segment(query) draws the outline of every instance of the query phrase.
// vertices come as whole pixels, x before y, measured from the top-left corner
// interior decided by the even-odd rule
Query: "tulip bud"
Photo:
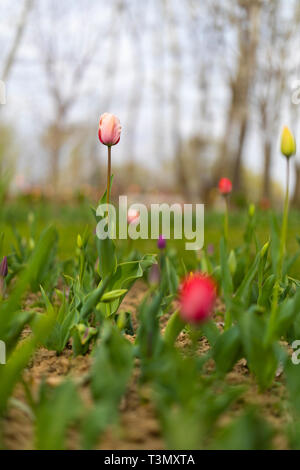
[[[164,235],[160,235],[157,243],[157,246],[159,250],[164,250],[166,247],[166,239],[162,236]]]
[[[93,327],[85,327],[85,325],[82,326],[85,328],[82,328],[81,333],[81,341],[82,345],[85,345],[91,338],[97,334],[97,329]]]
[[[265,256],[270,246],[270,241],[269,241],[266,243],[265,244],[261,250],[261,254],[260,252],[261,258],[263,258]]]
[[[0,265],[0,275],[3,279],[4,278],[8,275],[8,266],[7,257],[5,256],[2,261]]]
[[[193,324],[197,324],[205,322],[211,316],[216,298],[216,285],[212,278],[201,273],[196,273],[187,277],[180,287],[179,297],[180,307],[180,315],[183,321]]]
[[[125,311],[121,311],[117,318],[117,326],[120,331],[124,330],[126,327],[128,320],[128,319],[127,315]]]
[[[32,237],[31,239],[30,237],[29,242],[29,248],[32,252],[34,250],[35,246],[35,242]]]
[[[225,196],[231,193],[232,191],[232,185],[231,181],[227,178],[221,178],[221,180],[219,182],[219,190],[221,194]]]
[[[207,247],[207,253],[209,256],[213,256],[214,254],[215,249],[213,244],[209,244]]]
[[[110,147],[118,144],[120,140],[121,130],[120,120],[112,114],[108,113],[104,113],[100,118],[98,135],[101,143]]]
[[[82,239],[80,235],[81,234],[78,234],[77,239],[77,246],[80,250],[82,248],[83,244]]]
[[[235,274],[237,267],[237,263],[236,256],[234,250],[231,250],[230,255],[229,253],[228,263],[229,269],[232,276]]]
[[[73,343],[72,345],[75,355],[83,355],[87,353],[89,348],[89,345],[92,339],[97,335],[98,331],[96,328],[88,326],[84,324],[80,323],[73,327],[72,331],[73,333]]]
[[[133,224],[137,225],[139,223],[140,219],[140,212],[137,210],[133,209],[129,209],[128,211],[127,218],[128,225]]]
[[[287,158],[289,158],[294,155],[295,155],[296,151],[296,142],[294,137],[292,133],[289,129],[289,128],[285,126],[282,133],[281,142],[281,151],[283,155]]]
[[[255,212],[256,209],[254,204],[250,204],[249,208],[249,212],[248,212],[250,217],[252,218],[253,216],[254,218]]]

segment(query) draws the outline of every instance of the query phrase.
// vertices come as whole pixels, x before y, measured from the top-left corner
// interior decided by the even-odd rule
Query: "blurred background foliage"
[[[90,240],[95,239],[95,225],[94,218],[90,209],[90,202],[86,199],[80,199],[67,204],[57,204],[56,201],[34,200],[21,196],[7,205],[1,210],[0,225],[0,232],[4,232],[3,249],[4,253],[11,251],[15,235],[15,228],[26,246],[26,241],[30,236],[30,221],[34,216],[37,236],[51,222],[57,229],[59,233],[58,248],[59,258],[65,260],[72,258],[78,233],[84,233],[86,229]],[[223,216],[219,211],[211,210],[205,213],[205,247],[218,254],[220,237],[222,233]],[[243,242],[245,229],[247,225],[247,211],[233,211],[230,216],[230,241],[232,248],[238,248]],[[298,249],[300,214],[298,210],[293,210],[290,215],[289,222],[289,228],[287,236],[287,249],[289,253],[295,253]],[[180,240],[168,240],[168,247],[184,260],[188,269],[192,268],[195,263],[195,258],[201,255],[197,252],[185,250],[185,244],[189,241],[184,238]],[[266,241],[269,235],[272,213],[264,209],[258,209],[256,216],[257,220],[256,230],[257,240],[262,244]],[[127,252],[129,248],[142,252],[157,253],[157,240],[147,240],[135,240],[130,246],[127,241],[118,240],[118,246],[121,252]],[[291,275],[297,279],[300,275],[300,265],[298,261],[291,267]],[[149,231],[152,224],[149,218]],[[174,230],[171,226],[171,238]]]
[[[105,185],[106,156],[97,139],[97,125],[100,114],[105,111],[112,111],[121,118],[123,129],[121,144],[114,151],[114,171],[117,175],[114,186],[114,196],[125,193],[144,202],[157,196],[160,201],[202,201],[218,208],[219,202],[215,188],[220,176],[231,177],[234,185],[234,202],[237,207],[244,206],[247,200],[261,203],[263,207],[281,205],[284,164],[279,155],[278,138],[283,123],[290,124],[296,135],[299,128],[298,96],[299,62],[297,43],[299,39],[300,6],[298,1],[271,0],[185,0],[77,0],[76,5],[70,0],[27,0],[17,1],[3,0],[0,7],[2,28],[0,35],[0,76],[6,87],[6,104],[0,106],[0,195],[9,197],[20,193],[29,197],[53,197],[67,200],[87,196],[96,200]],[[292,201],[295,208],[300,207],[300,160],[297,156],[293,166]]]

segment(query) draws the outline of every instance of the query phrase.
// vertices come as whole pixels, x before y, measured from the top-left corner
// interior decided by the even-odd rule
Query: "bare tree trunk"
[[[64,120],[64,116],[58,113],[57,116],[57,122],[52,125],[48,129],[48,134],[44,138],[44,143],[48,146],[49,150],[50,158],[50,180],[52,188],[55,195],[59,187],[60,166],[60,162],[61,148],[63,144],[65,135],[63,125]]]
[[[141,39],[144,31],[145,24],[136,20],[141,17],[138,10],[134,10],[133,15],[127,14],[129,25],[128,26],[131,36],[134,59],[134,73],[129,97],[127,117],[126,121],[128,130],[127,131],[129,145],[128,146],[128,169],[130,180],[134,180],[135,176],[135,145],[137,141],[137,132],[143,97],[145,78],[145,70],[144,57]],[[144,0],[142,7],[143,11],[143,19],[146,19],[149,5],[148,0]],[[135,8],[141,8],[139,1]]]
[[[60,155],[60,150],[59,146],[55,146],[51,151],[50,153],[51,165],[51,184],[54,194],[55,194],[58,188],[59,171]]]
[[[61,153],[62,147],[70,136],[70,126],[68,126],[67,120],[71,110],[78,101],[82,92],[81,86],[99,48],[100,34],[98,29],[93,41],[84,42],[84,31],[86,34],[86,39],[92,37],[89,23],[85,23],[80,36],[79,47],[70,41],[70,48],[65,50],[62,56],[57,45],[60,39],[59,36],[63,34],[63,41],[67,34],[65,30],[61,28],[59,22],[67,18],[69,11],[64,8],[64,2],[52,0],[46,3],[47,8],[43,15],[51,20],[51,29],[42,29],[43,21],[37,22],[38,31],[37,44],[40,51],[42,63],[45,71],[48,87],[48,91],[52,101],[54,110],[52,119],[48,126],[47,131],[42,137],[44,144],[49,151],[50,161],[50,178],[51,184],[55,192],[58,188]],[[113,15],[118,12],[114,9],[121,7],[123,0],[118,0],[114,5],[112,12],[112,24],[114,24],[113,19]],[[58,65],[64,63],[69,68],[68,73]],[[68,74],[68,82],[69,86],[65,88],[64,76]],[[110,58],[115,59],[115,51],[111,51]],[[110,96],[109,92],[105,96]],[[110,77],[108,75],[107,83]]]
[[[216,187],[220,178],[223,177],[232,177],[231,172],[230,158],[230,154],[229,149],[232,148],[233,144],[232,140],[236,139],[235,138],[235,127],[236,123],[235,114],[236,114],[235,93],[236,93],[234,83],[231,87],[232,98],[231,103],[226,122],[224,136],[221,142],[219,150],[219,155],[214,165],[213,171],[212,182],[212,187]]]
[[[28,17],[30,12],[33,8],[34,0],[25,0],[23,10],[15,34],[14,39],[8,54],[2,73],[1,77],[3,81],[7,80],[11,71],[14,61],[23,36],[27,22]]]
[[[231,83],[232,97],[227,120],[226,130],[223,143],[220,148],[219,160],[215,168],[214,183],[222,176],[226,173],[234,179],[234,187],[238,190],[241,186],[242,157],[249,116],[249,97],[255,73],[256,63],[256,55],[259,37],[261,9],[261,3],[259,0],[253,1],[246,0],[239,3],[246,15],[246,23],[237,22],[239,30],[239,55],[237,73],[235,77]]]
[[[262,194],[265,199],[271,200],[272,195],[271,194],[271,157],[272,147],[270,142],[266,140],[264,147],[264,163],[263,184],[263,189]]]
[[[111,13],[109,33],[110,33],[109,42],[110,40],[106,64],[104,64],[104,73],[101,79],[103,84],[105,84],[101,98],[100,105],[104,112],[111,112],[111,108],[115,89],[115,80],[117,76],[118,60],[120,56],[118,52],[121,37],[120,26],[122,22],[124,11],[126,7],[124,0],[118,0],[111,3]]]
[[[291,38],[292,28],[282,29],[281,21],[280,0],[273,0],[273,2],[265,3],[263,9],[263,24],[261,30],[263,32],[259,46],[259,54],[260,60],[257,67],[256,84],[256,97],[260,119],[259,128],[262,138],[262,142],[264,158],[264,169],[261,192],[261,197],[272,201],[272,154],[274,137],[278,131],[278,126],[284,104],[285,92],[287,88],[286,80],[290,73],[288,62],[289,58],[286,52],[289,46],[289,42]]]
[[[247,133],[248,121],[247,116],[244,116],[244,117],[240,125],[240,133],[238,143],[238,147],[236,157],[234,164],[233,173],[233,186],[237,192],[240,191],[242,182],[242,161],[244,145],[246,134]]]
[[[175,176],[177,184],[181,191],[187,199],[189,196],[189,191],[187,177],[185,170],[185,166],[183,158],[180,123],[181,109],[181,69],[182,65],[181,60],[181,52],[175,14],[172,4],[173,4],[172,0],[164,0],[165,3],[166,15],[168,19],[169,27],[169,37],[170,51],[173,58],[172,82],[170,87],[171,109],[171,133],[174,152],[174,160]]]
[[[164,59],[163,41],[165,20],[168,14],[167,11],[167,6],[160,0],[152,0],[152,15],[154,14],[157,19],[152,26],[152,51],[153,69],[152,73],[153,91],[152,121],[153,135],[153,152],[157,159],[161,165],[165,155],[164,136],[166,119],[165,118],[165,108],[164,104],[165,100],[165,95],[163,75]]]
[[[292,200],[293,207],[300,208],[300,165],[298,162],[295,167],[296,179],[294,192]]]

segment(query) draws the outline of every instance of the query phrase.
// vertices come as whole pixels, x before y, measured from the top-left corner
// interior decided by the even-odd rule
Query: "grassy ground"
[[[95,224],[88,202],[70,205],[48,203],[37,203],[33,205],[21,201],[6,204],[0,217],[0,232],[5,232],[5,253],[10,253],[11,245],[15,243],[14,228],[23,236],[28,237],[30,231],[28,219],[31,212],[35,216],[37,233],[51,224],[57,228],[59,235],[59,258],[64,259],[75,256],[77,233],[82,234],[87,226],[92,237],[95,230]],[[263,417],[275,431],[272,446],[277,449],[287,449],[289,445],[285,429],[291,419],[283,374],[279,368],[271,387],[261,394],[254,376],[250,371],[246,359],[242,357],[226,376],[225,382],[231,386],[245,386],[245,393],[223,416],[224,424],[237,418],[247,406],[258,406]],[[121,428],[116,432],[110,430],[104,435],[99,448],[112,449],[160,449],[166,446],[152,401],[143,397],[149,396],[149,390],[138,387],[139,370],[136,364],[129,388],[120,406]],[[72,352],[68,346],[58,358],[55,351],[39,348],[23,374],[26,381],[32,385],[35,395],[43,377],[50,386],[57,387],[67,375],[77,380],[90,370],[91,355],[74,357]],[[28,413],[24,412],[24,408],[10,406],[4,425],[4,441],[7,448],[12,449],[34,448],[34,424]],[[122,308],[132,314],[133,326],[135,335],[139,323],[138,311],[147,290],[146,284],[139,282],[123,301]],[[218,250],[223,217],[221,213],[206,211],[205,218],[205,245],[212,244]],[[247,218],[246,212],[233,211],[230,217],[230,233],[229,240],[232,248],[241,246]],[[300,212],[293,212],[290,217],[288,235],[288,247],[289,255],[297,251],[300,222]],[[270,238],[270,212],[259,212],[256,236],[262,244]],[[143,253],[157,253],[156,240],[139,241],[133,243],[125,241],[116,243],[122,243],[124,250],[134,247]],[[196,254],[190,251],[186,251],[183,240],[167,242],[177,250],[179,260],[182,256],[187,267]],[[182,332],[178,338],[176,345],[188,357],[195,352],[186,332]],[[41,294],[29,294],[24,301],[24,308],[31,309],[41,307]],[[202,337],[196,349],[200,356],[208,353],[209,347],[207,339]],[[88,386],[84,382],[79,388],[84,402],[88,405],[90,398]],[[26,403],[23,387],[17,386],[14,397],[20,403]],[[222,329],[222,314],[224,305],[219,303],[215,319],[218,327]],[[78,436],[73,433],[67,448],[78,448]],[[300,262],[297,263],[290,274],[300,279]],[[171,311],[162,317],[160,325],[163,332]],[[208,376],[214,371],[214,363],[209,361],[205,370]],[[128,338],[130,342],[135,340],[135,336]],[[29,334],[27,329],[23,335]]]

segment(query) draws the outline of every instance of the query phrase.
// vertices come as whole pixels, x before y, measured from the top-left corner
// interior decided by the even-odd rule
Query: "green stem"
[[[284,257],[286,249],[287,228],[288,224],[289,202],[289,190],[290,168],[290,159],[287,159],[287,172],[286,189],[286,193],[284,207],[284,212],[283,216],[281,236],[280,245],[280,254],[277,275],[279,280],[281,280]]]
[[[133,246],[133,241],[131,237],[129,237],[128,247],[128,251],[129,255],[131,254]]]
[[[224,225],[224,234],[225,248],[226,258],[228,255],[228,251],[229,227],[229,221],[228,223],[229,215],[229,210],[228,195],[225,195],[224,198],[225,204]],[[228,309],[228,302],[224,302],[226,303],[226,309],[224,321],[225,323],[224,327],[226,331],[227,330],[231,327],[232,323],[231,313]]]
[[[85,271],[85,256],[83,251],[81,247],[80,252],[80,273],[79,277],[80,281],[80,285],[82,285],[84,273]]]
[[[286,249],[287,228],[288,224],[289,202],[289,190],[290,168],[290,162],[288,157],[287,159],[287,169],[286,190],[284,208],[282,223],[280,243],[279,257],[276,272],[276,281],[274,287],[271,309],[271,313],[267,335],[266,341],[269,344],[271,340],[274,329],[278,307],[280,284],[282,277],[282,273],[284,257]]]
[[[111,172],[111,146],[108,146],[108,159],[107,176],[107,205],[109,204],[110,200],[110,190]]]
[[[180,316],[178,311],[176,311],[170,318],[167,324],[164,335],[164,339],[167,344],[172,345],[173,345],[181,331],[182,331],[185,325]]]
[[[5,293],[5,281],[3,277],[1,275],[0,280],[0,301],[2,301],[4,297]]]
[[[232,325],[232,319],[230,310],[226,309],[224,321],[224,329],[225,331],[229,329]]]
[[[257,304],[260,305],[263,292],[263,273],[264,275],[263,269],[259,271],[258,276],[258,299]]]
[[[229,227],[228,216],[229,212],[228,201],[228,196],[226,195],[224,196],[225,202],[225,206],[224,223],[224,236],[226,243],[228,242],[229,232]]]
[[[107,176],[107,216],[108,232],[110,228],[109,225],[109,212],[110,194],[111,176],[111,146],[108,146],[108,157]]]

